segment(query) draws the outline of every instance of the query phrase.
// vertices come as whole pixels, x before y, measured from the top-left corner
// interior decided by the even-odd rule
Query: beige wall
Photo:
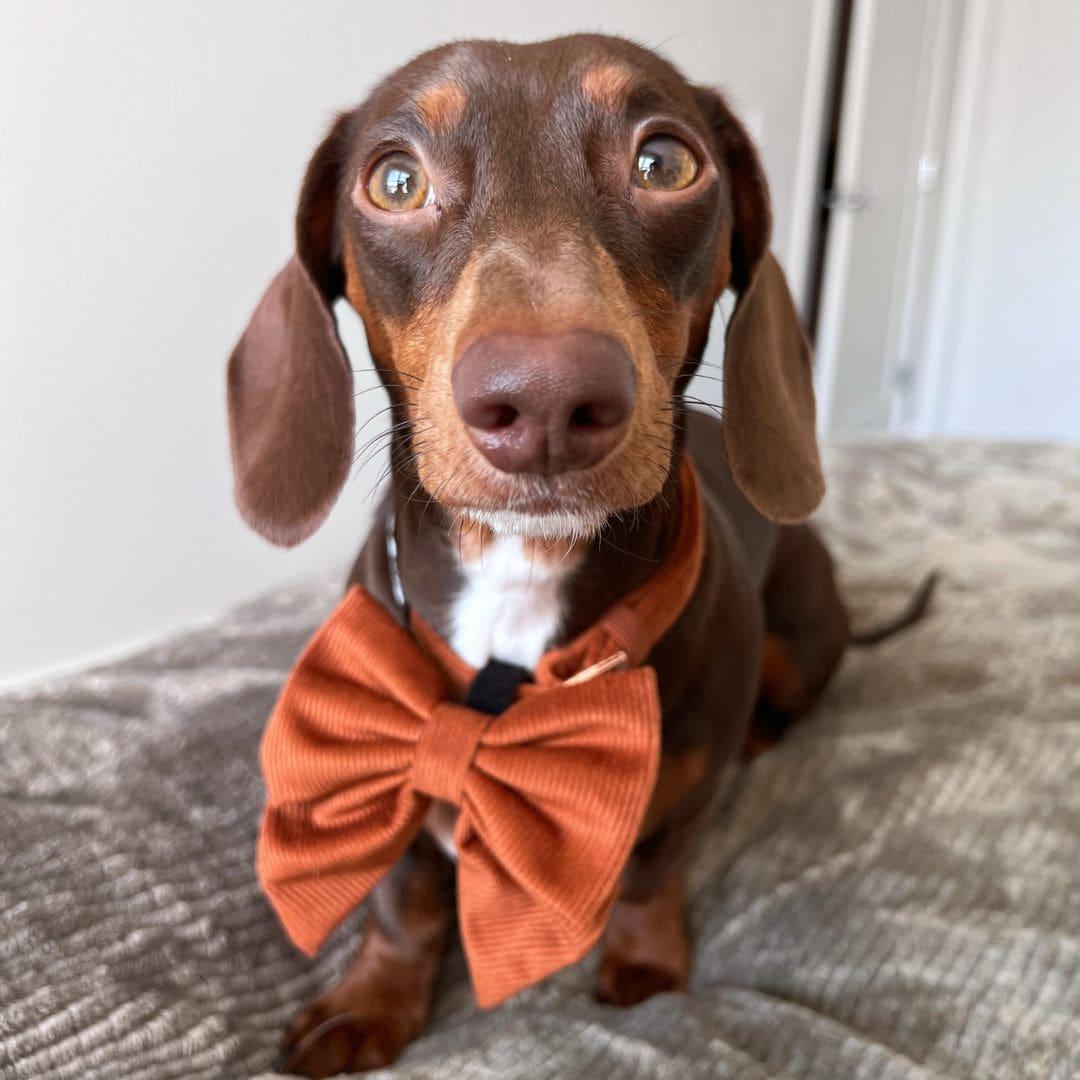
[[[777,248],[782,257],[799,258],[790,210],[803,154],[811,23],[828,4],[799,0],[599,0],[585,7],[575,0],[525,4],[500,0],[452,0],[417,6],[337,0],[186,0],[182,4],[135,0],[6,0],[0,42],[0,681],[108,654],[214,612],[279,581],[338,564],[357,548],[368,516],[375,466],[354,481],[321,534],[297,551],[275,551],[242,527],[231,504],[223,400],[223,364],[263,286],[289,253],[293,202],[303,164],[333,111],[356,101],[378,77],[416,51],[447,38],[478,35],[530,39],[583,28],[620,32],[661,48],[695,78],[724,85],[761,136],[776,195]],[[354,318],[343,318],[358,367],[366,362]],[[379,406],[379,393],[360,397],[362,414]]]

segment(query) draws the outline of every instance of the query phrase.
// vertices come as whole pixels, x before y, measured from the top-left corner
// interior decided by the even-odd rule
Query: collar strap
[[[505,712],[514,701],[521,685],[532,680],[532,674],[524,667],[492,658],[476,674],[468,688],[464,703],[467,707],[492,716]]]

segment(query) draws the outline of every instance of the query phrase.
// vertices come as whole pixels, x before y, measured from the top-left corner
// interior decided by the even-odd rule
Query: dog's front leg
[[[644,825],[643,836],[635,848],[623,874],[620,893],[606,929],[599,968],[596,996],[602,1002],[623,1006],[634,1005],[657,993],[685,990],[690,972],[691,952],[684,912],[684,869],[689,846],[706,819],[715,793],[715,778],[708,749],[702,747],[664,755],[653,801]]]
[[[373,892],[359,950],[338,983],[297,1016],[282,1042],[281,1071],[313,1078],[384,1067],[395,1060],[408,1042],[424,1028],[452,911],[451,865],[427,834],[421,834]]]
[[[683,884],[681,872],[672,870],[648,892],[624,892],[615,905],[606,931],[598,975],[597,999],[605,1003],[623,1006],[633,1005],[658,993],[685,989],[690,967],[690,949],[683,912]]]
[[[667,721],[669,729],[688,737],[688,745],[665,751],[640,838],[623,873],[619,898],[609,919],[600,960],[596,997],[606,1003],[628,1007],[659,993],[686,990],[691,966],[691,951],[685,914],[684,872],[695,840],[712,817],[724,787],[725,764],[735,757],[748,725],[755,684],[753,657],[756,639],[741,644],[716,635],[722,655],[727,655],[731,665],[713,665],[709,676],[691,680],[696,688]],[[715,700],[729,701],[731,710],[717,723]],[[689,738],[696,731],[705,741],[695,745]]]

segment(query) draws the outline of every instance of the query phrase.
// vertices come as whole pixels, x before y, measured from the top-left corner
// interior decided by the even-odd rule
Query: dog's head
[[[757,151],[718,93],[691,85],[654,53],[616,38],[578,36],[532,45],[466,41],[427,52],[383,81],[362,106],[339,117],[309,163],[298,205],[295,255],[268,288],[229,363],[229,403],[237,502],[248,523],[273,542],[293,545],[315,531],[337,497],[352,464],[354,411],[351,373],[330,307],[343,294],[363,319],[373,360],[391,395],[400,469],[451,512],[505,530],[544,536],[589,535],[611,515],[655,500],[672,471],[681,413],[680,393],[700,362],[716,300],[729,284],[739,295],[727,332],[724,368],[724,444],[733,474],[748,499],[769,518],[787,522],[808,516],[824,492],[815,439],[809,353],[782,273],[769,251],[770,201]]]

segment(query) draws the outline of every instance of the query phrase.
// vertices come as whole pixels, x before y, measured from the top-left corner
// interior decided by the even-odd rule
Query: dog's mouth
[[[526,539],[546,542],[563,541],[577,542],[591,539],[601,532],[607,522],[609,515],[598,509],[553,509],[541,511],[499,510],[465,510],[462,515],[466,522],[488,529],[497,536],[517,536]]]
[[[519,536],[539,540],[586,540],[600,532],[613,512],[587,482],[570,474],[555,477],[502,475],[487,488],[485,498],[448,506],[464,523],[482,526],[497,535]]]
[[[615,518],[647,501],[661,489],[663,476],[670,467],[670,455],[664,463],[654,460],[649,474],[657,478],[644,489],[626,486],[627,465],[632,466],[636,455],[617,452],[594,468],[551,475],[513,475],[499,472],[473,459],[474,469],[463,469],[463,477],[472,481],[456,491],[447,489],[435,499],[465,527],[479,526],[496,535],[515,536],[541,541],[585,541],[595,538]]]

